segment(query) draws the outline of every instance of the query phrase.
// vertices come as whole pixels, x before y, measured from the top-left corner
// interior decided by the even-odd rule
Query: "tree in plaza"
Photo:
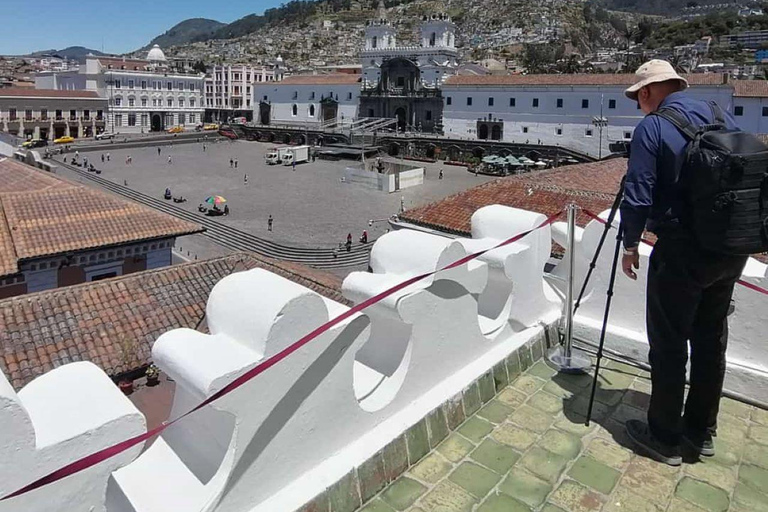
[[[541,44],[525,44],[522,56],[522,63],[528,73],[534,74],[551,72],[554,65],[563,57],[565,49],[563,45],[557,43],[552,42]]]
[[[201,60],[197,60],[193,65],[193,70],[197,71],[201,73],[206,73],[207,69],[207,67],[203,61]]]

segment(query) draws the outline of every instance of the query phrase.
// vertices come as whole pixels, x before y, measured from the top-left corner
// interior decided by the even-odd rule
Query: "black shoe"
[[[710,457],[715,455],[715,448],[712,436],[707,430],[702,434],[694,434],[690,432],[684,432],[682,436],[682,440],[687,446],[700,455]]]
[[[671,466],[678,466],[682,464],[682,458],[679,451],[679,447],[670,445],[663,443],[654,437],[647,424],[638,420],[628,420],[626,423],[626,430],[628,435],[638,446],[655,460],[665,463]]]

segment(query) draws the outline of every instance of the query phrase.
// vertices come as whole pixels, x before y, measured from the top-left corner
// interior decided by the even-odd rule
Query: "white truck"
[[[306,145],[301,146],[296,146],[285,148],[286,150],[282,157],[282,161],[285,166],[291,165],[295,162],[296,164],[310,161],[309,160],[309,156],[310,146]]]
[[[272,165],[280,164],[282,162],[287,150],[291,148],[288,146],[284,146],[280,147],[276,147],[269,150],[265,156],[265,160],[267,164]]]

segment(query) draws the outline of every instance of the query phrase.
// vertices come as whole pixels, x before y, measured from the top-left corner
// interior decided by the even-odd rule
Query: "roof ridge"
[[[11,243],[9,248],[13,255],[13,265],[15,272],[13,273],[18,273],[19,268],[18,266],[19,258],[15,246],[13,242],[13,234],[7,218],[5,213],[4,204],[3,206],[2,196],[0,196],[0,217],[2,217],[1,221],[6,231],[9,235]],[[11,275],[9,274],[0,274],[1,275]]]

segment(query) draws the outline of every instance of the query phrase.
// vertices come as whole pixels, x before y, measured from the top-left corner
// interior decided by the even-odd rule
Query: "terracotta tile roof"
[[[555,169],[521,174],[487,183],[467,190],[433,203],[407,211],[398,216],[404,221],[442,231],[469,236],[471,228],[470,220],[473,213],[483,206],[499,204],[552,215],[572,202],[598,213],[610,206],[618,189],[621,178],[626,172],[626,159],[617,158],[596,162],[566,166]],[[581,214],[576,221],[585,226],[589,219]]]
[[[362,80],[360,75],[344,73],[336,73],[338,74],[316,75],[297,75],[285,77],[282,81],[273,83],[273,85],[346,85],[358,83]]]
[[[613,85],[628,86],[633,84],[638,80],[634,74],[559,74],[521,75],[461,75],[449,77],[445,82],[445,86],[460,86],[464,85],[479,86],[497,86],[502,85],[511,86],[541,86],[554,85],[577,86],[601,85],[608,86]],[[714,73],[700,73],[696,74],[683,75],[688,81],[690,85],[723,85],[723,75]]]
[[[734,86],[734,97],[768,97],[768,81],[764,80],[737,80],[732,82]]]
[[[17,87],[13,88],[0,88],[0,97],[30,97],[53,98],[77,98],[100,99],[99,95],[95,91],[77,90],[36,89],[23,87]],[[100,98],[106,100],[107,98]]]
[[[202,227],[107,193],[70,182],[13,160],[0,161],[0,224],[7,228],[0,227],[0,248],[12,247],[13,254],[6,248],[0,268],[0,276],[18,272],[18,260],[137,241],[177,236],[201,232]]]
[[[99,57],[98,60],[101,65],[106,68],[111,65],[113,69],[121,69],[139,71],[145,71],[149,68],[150,64],[149,60],[131,59],[125,59],[118,57]]]
[[[220,279],[235,272],[256,268],[263,268],[300,284],[336,301],[345,302],[340,293],[341,283],[337,276],[295,264],[288,264],[244,253],[237,253],[225,257],[162,268],[111,279],[29,294],[0,301],[0,368],[17,390],[34,378],[51,369],[69,362],[85,360],[93,362],[113,376],[143,367],[150,362],[151,346],[159,335],[171,329],[183,327],[207,331],[204,319],[206,303],[211,290]],[[123,344],[136,354],[130,362],[123,356]]]

